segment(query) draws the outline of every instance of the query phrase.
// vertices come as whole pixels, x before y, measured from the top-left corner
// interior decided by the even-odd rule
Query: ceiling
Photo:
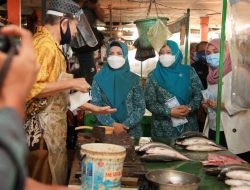
[[[148,17],[156,17],[157,15],[161,17],[168,17],[170,22],[174,21],[178,18],[182,16],[186,13],[188,8],[191,10],[190,15],[191,15],[190,20],[191,28],[199,28],[200,18],[204,16],[209,16],[209,27],[214,28],[219,28],[221,23],[221,19],[222,1],[220,0],[99,0],[101,6],[105,11],[105,21],[107,24],[110,20],[112,14],[112,22],[123,23],[131,23],[136,20]],[[32,12],[33,9],[41,9],[41,0],[22,0],[22,10],[24,14],[28,14]],[[149,7],[151,3],[151,9]],[[2,6],[0,9],[4,9]]]

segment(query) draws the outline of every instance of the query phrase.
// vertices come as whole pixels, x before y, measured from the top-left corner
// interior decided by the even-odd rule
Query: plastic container
[[[84,190],[119,190],[120,188],[123,166],[124,160],[126,155],[126,151],[124,147],[116,145],[101,143],[91,143],[89,144],[85,144],[81,146],[81,156],[84,156],[84,159],[82,161],[82,181],[81,185]]]
[[[156,23],[157,19],[157,18],[148,18],[146,19],[141,19],[134,22],[135,23],[138,30],[139,35],[139,39],[140,47],[142,48],[149,49],[147,48],[152,48],[152,46],[148,39],[147,33],[148,33],[149,28],[153,26]],[[165,17],[160,17],[162,18],[158,18],[161,19],[166,25],[169,19]]]

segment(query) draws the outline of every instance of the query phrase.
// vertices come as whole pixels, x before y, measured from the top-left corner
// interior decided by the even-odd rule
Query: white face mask
[[[114,69],[118,69],[122,67],[125,63],[125,60],[122,56],[112,55],[110,56],[109,56],[107,60],[110,67]]]
[[[162,54],[164,55],[160,55],[159,60],[160,58],[160,64],[161,62],[162,66],[166,67],[170,67],[175,61],[175,56],[170,54]]]

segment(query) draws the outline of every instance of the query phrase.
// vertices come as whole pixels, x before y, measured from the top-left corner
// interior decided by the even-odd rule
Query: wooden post
[[[109,5],[109,9],[110,13],[109,11],[110,17],[110,23],[109,27],[110,31],[110,39],[112,36],[112,26],[113,28],[112,21],[113,23],[112,18],[112,4]]]
[[[17,25],[21,27],[21,0],[8,0],[7,3],[7,9],[8,21],[13,24]]]
[[[201,17],[200,20],[201,35],[201,41],[207,41],[208,39],[208,31],[209,17]]]

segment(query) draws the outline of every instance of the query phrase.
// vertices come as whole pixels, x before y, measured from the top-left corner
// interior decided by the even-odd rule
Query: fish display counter
[[[179,145],[173,144],[169,144],[169,140],[162,138],[153,138],[153,143],[157,145],[153,147],[143,147],[144,155],[138,153],[138,157],[142,160],[140,164],[137,159],[131,162],[125,162],[124,166],[124,170],[132,168],[134,170],[129,173],[145,173],[149,171],[161,169],[162,170],[174,170],[188,173],[197,176],[201,179],[198,190],[229,190],[230,186],[226,185],[224,181],[218,179],[217,174],[213,176],[214,170],[212,169],[218,167],[211,167],[211,165],[215,165],[220,166],[230,164],[245,164],[239,159],[229,151],[225,149],[207,152],[207,151],[191,151],[186,149]],[[80,180],[76,178],[78,176],[75,174],[81,174],[81,170],[78,159],[79,158],[75,157],[71,173],[69,185],[80,185]],[[161,161],[152,161],[150,155],[144,162],[142,158],[149,153],[153,154],[157,154],[159,150],[163,156],[159,159],[164,159]],[[126,175],[125,178],[129,180],[130,176],[133,181],[135,176],[131,175],[132,176]],[[138,144],[138,140],[134,139],[135,143]],[[189,143],[188,141],[184,141],[180,143]],[[198,146],[198,150],[201,148]],[[207,141],[209,143],[213,142]],[[158,144],[154,142],[159,142]],[[161,143],[166,145],[159,144]],[[135,185],[132,186],[135,188]],[[198,139],[199,141],[202,139]],[[206,146],[203,147],[207,148]]]
[[[147,171],[159,169],[168,169],[180,171],[189,173],[200,177],[201,178],[201,182],[199,188],[199,190],[228,190],[231,188],[222,181],[218,180],[217,176],[213,176],[206,174],[205,169],[201,161],[207,160],[209,152],[194,152],[188,151],[179,147],[180,146],[173,145],[174,148],[187,157],[191,159],[192,160],[183,161],[159,162],[144,162],[144,166]],[[232,153],[226,150],[222,150],[224,151],[216,151],[217,154],[233,155]],[[158,139],[154,139],[154,141],[159,142],[166,143],[167,139],[156,138]]]

